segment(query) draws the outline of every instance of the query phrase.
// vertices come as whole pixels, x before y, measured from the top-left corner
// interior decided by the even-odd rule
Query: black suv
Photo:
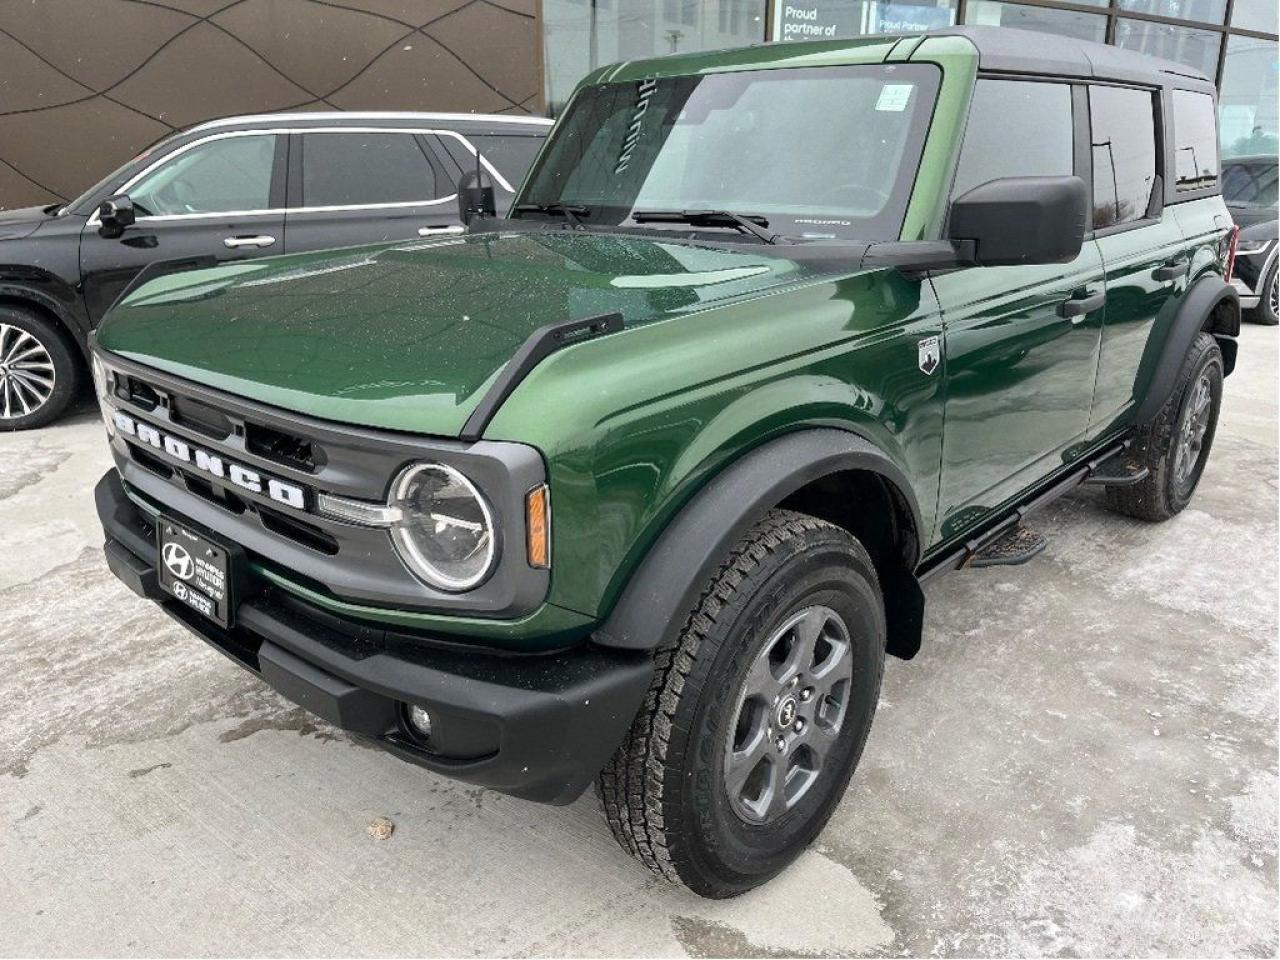
[[[461,114],[343,112],[245,116],[209,122],[161,141],[66,205],[0,211],[0,429],[14,430],[42,426],[57,417],[74,397],[86,365],[86,338],[112,303],[144,267],[158,261],[206,262],[462,233],[456,198],[456,183],[477,167],[477,149],[500,212],[504,212],[552,125],[550,120]]]
[[[1280,324],[1280,280],[1277,259],[1279,229],[1277,199],[1278,165],[1275,155],[1236,157],[1223,163],[1222,186],[1224,199],[1235,222],[1240,228],[1233,282],[1239,293],[1242,306],[1255,321],[1269,325]]]

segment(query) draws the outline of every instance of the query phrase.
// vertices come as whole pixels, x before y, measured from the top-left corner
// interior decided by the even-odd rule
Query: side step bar
[[[1127,439],[1104,449],[1097,455],[1015,508],[1001,519],[948,554],[917,571],[917,579],[922,585],[945,573],[973,565],[976,557],[983,549],[1012,534],[1030,514],[1078,486],[1096,477],[1095,484],[1125,485],[1139,482],[1146,477],[1145,467],[1139,475],[1119,469],[1112,461],[1123,457],[1132,442]],[[1034,550],[1026,559],[1038,552],[1041,547]],[[979,562],[979,567],[992,564]]]

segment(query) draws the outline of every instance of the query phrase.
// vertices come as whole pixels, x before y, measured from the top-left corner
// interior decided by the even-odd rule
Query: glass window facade
[[[1105,16],[1098,14],[1005,2],[1001,0],[968,0],[965,23],[1009,27],[1053,33],[1096,42],[1104,42],[1107,23]]]
[[[1184,26],[1124,18],[1117,23],[1115,39],[1118,46],[1138,52],[1179,62],[1195,68],[1212,78],[1216,75],[1221,43],[1221,34]]]
[[[762,0],[554,0],[542,0],[544,91],[549,114],[559,114],[578,82],[595,68],[620,61],[658,56],[674,53],[740,46],[764,40],[767,8]]]
[[[621,60],[763,42],[842,38],[918,32],[959,23],[1023,28],[1107,43],[1191,65],[1213,79],[1220,88],[1220,144],[1222,157],[1276,153],[1280,140],[1277,130],[1277,0],[958,0],[614,0],[542,0],[544,90],[549,112],[557,115],[579,80],[593,68]]]
[[[1219,122],[1223,158],[1257,155],[1276,156],[1280,141],[1277,126],[1277,40],[1232,35],[1228,38],[1219,98]]]

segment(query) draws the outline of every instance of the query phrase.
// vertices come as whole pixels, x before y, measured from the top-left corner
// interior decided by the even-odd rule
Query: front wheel
[[[19,307],[0,304],[0,430],[16,431],[44,426],[60,415],[74,399],[78,388],[79,368],[74,346],[63,332],[42,317]]]
[[[654,872],[710,898],[734,897],[768,880],[792,862],[823,828],[843,794],[864,746],[878,699],[885,649],[883,601],[875,569],[865,549],[845,530],[804,514],[775,509],[748,533],[710,581],[680,634],[657,650],[655,678],[638,718],[597,784],[610,826],[620,844]]]

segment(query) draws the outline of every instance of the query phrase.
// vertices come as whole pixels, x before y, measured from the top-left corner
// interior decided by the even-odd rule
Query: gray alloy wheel
[[[1280,269],[1273,268],[1270,285],[1267,295],[1270,312],[1270,317],[1275,318],[1280,317]]]
[[[838,613],[826,606],[812,606],[797,613],[778,629],[755,658],[739,694],[734,723],[730,726],[724,764],[725,785],[734,812],[749,824],[770,823],[794,807],[819,778],[827,754],[837,742],[848,705],[853,668],[848,627]]]
[[[33,334],[12,324],[0,323],[0,420],[14,420],[32,415],[45,406],[53,395],[57,385],[56,372],[52,356],[47,346]]]
[[[1201,372],[1194,385],[1180,425],[1174,462],[1174,480],[1180,485],[1187,483],[1200,460],[1206,433],[1208,429],[1212,405],[1212,383],[1208,369]]]

